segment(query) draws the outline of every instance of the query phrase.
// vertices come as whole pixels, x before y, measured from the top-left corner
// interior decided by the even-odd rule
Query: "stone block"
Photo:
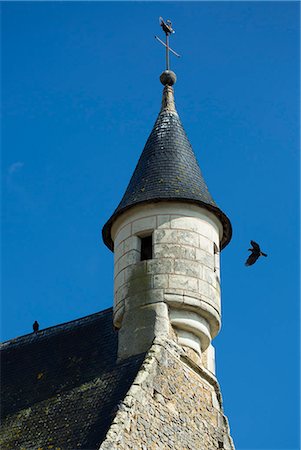
[[[114,262],[116,265],[116,263],[120,257],[124,254],[124,241],[123,241],[118,244],[120,245],[114,245]]]
[[[131,308],[131,309],[135,308],[139,306],[145,306],[149,304],[163,302],[164,298],[162,289],[153,289],[149,290],[146,290],[136,294],[133,294],[129,296],[125,299],[126,308]]]
[[[210,254],[205,251],[200,249],[196,249],[196,260],[210,268],[214,269],[214,255],[212,254]]]
[[[194,217],[178,216],[171,215],[171,220],[170,222],[171,228],[178,229],[188,230],[196,232],[199,232],[199,228],[198,221],[200,220]]]
[[[156,216],[149,216],[151,217],[147,217],[136,220],[132,223],[132,234],[138,235],[136,234],[138,234],[142,236],[144,234],[142,233],[151,232],[156,228]]]
[[[140,260],[140,253],[136,250],[131,250],[126,253],[117,261],[116,265],[116,269],[117,273],[121,271],[127,267],[134,264],[138,263]]]
[[[214,245],[212,241],[206,237],[199,235],[199,247],[200,249],[205,251],[208,253],[213,255],[214,251]]]
[[[122,359],[126,358],[130,356],[142,353],[149,349],[155,336],[168,336],[169,332],[168,306],[163,303],[158,303],[156,304],[147,305],[144,307],[140,307],[126,311],[123,318],[121,330],[119,330],[118,353],[118,357]]]
[[[176,288],[188,290],[197,291],[198,289],[198,279],[192,277],[180,275],[169,275],[169,286],[172,288]]]
[[[218,290],[211,285],[208,285],[209,289],[209,296],[210,298],[214,303],[219,310],[220,308],[221,301],[220,297],[220,294]]]
[[[196,352],[200,355],[201,353],[201,339],[193,333],[184,329],[183,329],[176,327],[176,333],[178,337],[178,342],[181,346],[190,348]]]
[[[209,285],[206,281],[202,280],[198,280],[198,292],[202,295],[207,296],[205,297],[210,297],[209,286]]]
[[[124,283],[125,282],[124,271],[120,271],[116,276],[114,280],[114,292],[116,292]]]
[[[157,258],[173,258],[193,260],[196,258],[196,251],[197,249],[193,247],[177,245],[173,244],[155,244],[154,247],[154,257]]]
[[[158,275],[153,275],[153,287],[156,288],[168,288],[168,275],[166,274],[156,274]]]
[[[215,348],[214,348],[211,343],[210,345],[206,351],[207,355],[207,369],[211,371],[214,375],[215,373]],[[217,399],[216,394],[215,397],[213,400],[213,406],[217,408],[218,409],[220,409],[220,405]]]
[[[160,230],[155,230],[154,235],[154,243],[161,243],[161,244],[165,243],[174,244],[187,245],[195,247],[199,247],[199,236],[195,232],[184,230],[180,230],[158,229]]]
[[[169,273],[173,273],[173,267],[174,263],[173,259],[170,259],[164,258],[162,259],[155,259],[146,261],[147,273],[156,274]]]
[[[119,287],[115,293],[114,298],[114,304],[116,303],[117,305],[120,301],[124,301],[124,299],[129,295],[128,288],[128,283],[124,283]]]
[[[183,217],[173,218],[171,215],[171,228],[189,230],[197,233],[205,237],[212,242],[213,239],[218,233],[215,226],[206,220],[196,217]]]
[[[139,278],[147,275],[148,274],[147,269],[147,261],[140,261],[135,264],[127,266],[124,271],[125,271],[125,280],[127,281],[130,279]]]
[[[187,262],[187,260],[177,259],[174,262],[174,270],[175,274],[178,274],[190,276],[198,278],[200,277],[202,269],[202,267],[200,263],[196,261],[191,261]]]
[[[170,216],[168,215],[158,215],[157,218],[157,228],[170,228]]]
[[[164,299],[169,305],[179,307],[183,304],[184,300],[183,292],[182,290],[182,294],[181,291],[178,293],[164,293]]]
[[[203,280],[215,287],[216,287],[217,283],[216,271],[215,273],[214,270],[206,266],[203,266]]]
[[[136,294],[136,293],[145,291],[149,289],[153,288],[153,280],[151,275],[150,274],[146,274],[146,275],[136,278],[132,277],[128,279],[128,287],[129,285],[128,291],[130,296]]]
[[[131,235],[131,224],[127,224],[118,231],[118,233],[115,238],[114,243],[114,247],[119,245],[120,243]]]
[[[114,308],[113,317],[113,322],[115,327],[120,328],[122,323],[122,321],[124,314],[124,308],[125,310],[123,303],[119,303],[118,308]]]
[[[123,253],[126,253],[131,250],[135,250],[140,253],[141,249],[141,241],[138,236],[133,235],[124,240],[124,246]]]

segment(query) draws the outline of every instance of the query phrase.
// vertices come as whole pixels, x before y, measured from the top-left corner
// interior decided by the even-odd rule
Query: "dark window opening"
[[[149,236],[141,238],[141,261],[145,260],[152,259],[152,235]]]
[[[217,272],[218,264],[219,254],[219,250],[218,246],[214,243],[213,245],[214,255],[214,272]]]

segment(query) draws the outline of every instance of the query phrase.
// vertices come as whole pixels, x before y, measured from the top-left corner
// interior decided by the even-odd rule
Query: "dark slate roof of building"
[[[112,308],[72,322],[42,330],[35,334],[26,335],[2,344],[2,374],[1,378],[2,392],[1,404],[2,426],[0,445],[1,449],[59,449],[63,450],[86,449],[98,449],[117,411],[119,402],[123,399],[134,379],[143,361],[144,355],[132,357],[119,363],[116,362],[117,344],[117,335],[112,326]]]
[[[113,244],[111,236],[111,227],[113,223],[123,212],[136,205],[162,201],[178,201],[200,205],[215,214],[223,224],[223,236],[221,242],[221,248],[225,247],[231,239],[232,230],[230,221],[227,217],[217,206],[208,190],[193,150],[186,134],[174,105],[173,90],[172,86],[165,86],[163,93],[162,107],[154,126],[144,148],[128,186],[121,201],[111,217],[103,228],[103,238],[106,245],[113,251]]]

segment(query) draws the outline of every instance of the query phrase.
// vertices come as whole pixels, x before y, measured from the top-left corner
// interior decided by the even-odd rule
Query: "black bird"
[[[37,321],[36,320],[33,324],[33,329],[34,333],[38,333],[37,332],[39,329],[39,325]]]
[[[172,29],[172,22],[169,20],[168,20],[165,22],[161,16],[159,19],[160,25],[167,36],[171,34],[176,32]]]
[[[260,249],[260,247],[255,241],[251,240],[250,242],[252,246],[253,247],[247,250],[252,252],[245,263],[246,266],[249,266],[254,264],[260,256],[264,256],[267,257],[267,254],[262,252]]]

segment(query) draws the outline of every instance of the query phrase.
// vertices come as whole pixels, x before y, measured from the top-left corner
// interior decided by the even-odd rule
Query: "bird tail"
[[[267,254],[262,252],[261,251],[261,255],[267,257]]]

